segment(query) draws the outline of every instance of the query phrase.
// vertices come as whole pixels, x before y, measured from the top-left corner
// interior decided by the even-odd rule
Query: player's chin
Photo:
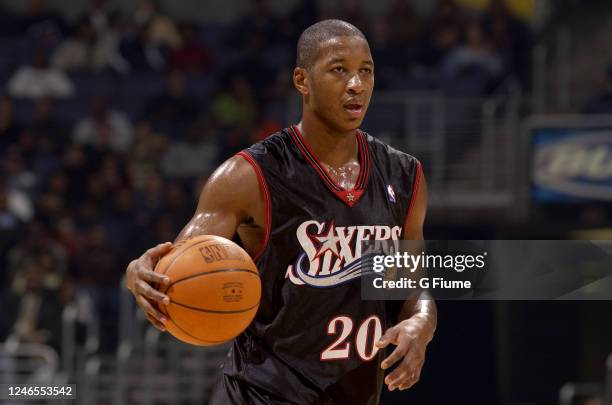
[[[346,119],[343,123],[343,126],[346,131],[352,131],[358,129],[361,125],[363,121],[363,117],[359,118],[350,118]]]
[[[355,112],[350,112],[344,111],[343,118],[343,123],[347,130],[354,130],[360,127],[365,117],[365,113],[368,107],[362,107],[358,114],[353,113]]]
[[[328,122],[334,126],[336,130],[345,133],[353,131],[359,128],[363,121],[363,116],[359,117],[350,116],[349,114],[344,114],[343,111],[336,111],[335,113],[327,116],[329,120]]]

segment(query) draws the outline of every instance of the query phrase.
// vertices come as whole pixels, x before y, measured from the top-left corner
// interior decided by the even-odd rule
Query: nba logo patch
[[[396,198],[394,189],[391,184],[387,186],[387,191],[388,201],[392,203],[396,203]]]

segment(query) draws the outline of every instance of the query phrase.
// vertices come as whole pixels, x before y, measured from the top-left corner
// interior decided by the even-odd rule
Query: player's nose
[[[352,94],[358,94],[362,92],[363,90],[363,83],[357,72],[350,77],[348,82],[347,85],[347,91]]]

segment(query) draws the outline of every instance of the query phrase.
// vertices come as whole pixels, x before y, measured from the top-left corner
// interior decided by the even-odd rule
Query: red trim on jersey
[[[413,185],[412,192],[409,204],[403,225],[402,234],[403,236],[406,226],[407,222],[410,216],[417,195],[420,188],[420,183],[422,175],[422,167],[420,161],[417,160],[415,179]]]
[[[297,126],[293,125],[290,131],[295,144],[310,165],[314,168],[330,191],[350,207],[354,206],[360,198],[367,184],[369,177],[369,152],[366,139],[358,129],[356,132],[356,138],[358,145],[358,151],[360,163],[360,172],[357,180],[352,189],[348,190],[341,187],[335,182],[323,164],[318,159],[304,139]]]
[[[292,127],[292,138],[300,151],[305,158],[309,163],[317,172],[325,183],[330,189],[331,191],[336,192],[342,190],[336,184],[325,169],[320,163],[314,156],[312,152],[304,141],[302,136],[297,127]]]
[[[369,179],[370,166],[370,162],[369,149],[367,141],[364,134],[358,129],[357,134],[358,140],[361,147],[361,154],[363,162],[366,166],[361,170],[360,175],[356,184],[358,189],[365,189],[366,186]]]
[[[265,235],[258,252],[253,257],[253,261],[256,261],[264,251],[268,244],[271,230],[272,215],[271,210],[271,200],[269,190],[264,176],[259,165],[249,152],[245,151],[240,151],[236,155],[243,157],[253,168],[257,176],[259,184],[263,194],[266,214],[265,223]]]

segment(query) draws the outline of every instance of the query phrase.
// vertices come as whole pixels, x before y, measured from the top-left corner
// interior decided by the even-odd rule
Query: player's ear
[[[303,95],[308,95],[308,81],[306,69],[299,67],[295,67],[293,74],[293,81],[294,85],[299,92]]]

